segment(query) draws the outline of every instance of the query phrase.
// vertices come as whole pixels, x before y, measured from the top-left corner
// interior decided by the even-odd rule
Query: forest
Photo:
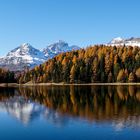
[[[90,46],[85,49],[82,49],[75,51],[74,50],[70,52],[62,53],[40,65],[35,67],[32,69],[27,69],[23,72],[16,74],[18,73],[11,72],[7,70],[4,70],[0,69],[0,82],[14,82],[16,81],[21,84],[29,82],[36,83],[46,83],[53,82],[58,83],[62,82],[67,83],[97,83],[126,82],[140,82],[140,48],[138,47],[124,46],[114,46],[96,45],[94,46]]]
[[[42,83],[53,82],[57,83],[61,82],[68,83],[101,83],[122,82],[140,82],[140,49],[139,47],[123,46],[113,46],[98,45],[94,46],[90,46],[85,49],[80,49],[80,50],[63,53],[58,55],[52,59],[49,60],[45,63],[41,65],[37,66],[33,69],[31,70],[27,70],[17,79],[19,83],[26,83],[30,81],[33,83]]]
[[[17,80],[15,73],[5,69],[0,68],[0,83],[13,83],[17,82],[18,78]]]

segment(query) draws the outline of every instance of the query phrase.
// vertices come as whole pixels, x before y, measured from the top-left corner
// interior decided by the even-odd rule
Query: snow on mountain
[[[27,67],[32,67],[36,65],[38,65],[44,62],[45,62],[46,58],[43,53],[40,50],[33,48],[30,44],[26,43],[25,43],[20,46],[14,49],[8,53],[5,57],[1,58],[0,59],[0,65],[1,67],[5,67],[11,70],[14,70],[16,67],[16,70],[19,70],[24,69],[22,68],[29,66]]]
[[[48,46],[44,49],[42,50],[45,55],[48,59],[51,58],[52,58],[58,54],[63,53],[61,52],[66,52],[74,50],[76,50],[80,49],[80,47],[73,45],[74,46],[69,46],[68,43],[65,42],[60,40],[59,42],[52,44]]]
[[[123,46],[121,45],[130,46],[139,46],[140,48],[140,38],[134,38],[134,37],[127,39],[123,39],[119,37],[115,38],[110,42],[106,45],[117,46],[121,46],[119,45]]]
[[[114,44],[121,43],[125,40],[120,37],[116,37],[118,38],[111,39],[113,40],[109,43]]]
[[[77,50],[81,48],[77,46],[69,46],[68,43],[63,42],[65,41],[60,41],[58,42],[48,46],[44,49],[40,50],[33,48],[29,43],[25,43],[14,49],[8,53],[5,57],[1,57],[0,60],[0,67],[5,68],[7,68],[14,71],[21,70],[25,69],[25,67],[33,68],[35,66],[41,64],[49,59],[54,57],[58,54],[64,52],[70,51],[73,50]]]

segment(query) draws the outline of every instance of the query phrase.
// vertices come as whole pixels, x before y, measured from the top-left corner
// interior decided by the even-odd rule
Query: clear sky
[[[97,44],[109,42],[112,38],[120,36],[125,38],[130,37],[140,37],[140,0],[0,0],[0,56],[4,55],[10,50],[18,46],[23,43],[28,42],[33,46],[37,48],[43,48],[49,44],[56,42],[58,40],[63,40],[67,42],[71,45],[73,44],[78,45],[82,47],[92,44]]]

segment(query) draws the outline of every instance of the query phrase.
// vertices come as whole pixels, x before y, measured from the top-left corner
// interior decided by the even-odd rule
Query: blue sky
[[[125,38],[134,36],[135,37],[140,37],[140,0],[0,0],[0,56],[4,55],[10,50],[16,47],[25,42],[29,43],[33,46],[37,48],[43,48],[48,45],[59,40],[63,40],[67,42],[72,45],[73,44],[78,45],[82,47],[92,44],[97,44],[109,42],[112,38],[120,36]]]

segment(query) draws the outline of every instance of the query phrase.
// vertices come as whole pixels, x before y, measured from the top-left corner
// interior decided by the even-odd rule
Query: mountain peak
[[[35,66],[36,65],[42,64],[42,63],[46,61],[46,56],[45,58],[44,53],[37,49],[36,49],[33,47],[28,43],[25,43],[16,48],[12,50],[4,57],[0,58],[0,67],[10,68],[8,69],[13,70],[23,70],[26,66],[27,68],[27,66],[31,68]]]
[[[34,48],[28,43],[24,43],[22,44],[16,48],[10,51],[7,55],[8,56],[12,56],[17,55],[15,56],[25,55],[38,51],[40,51]]]
[[[48,46],[44,49],[43,48],[43,53],[44,53],[46,57],[51,58],[55,57],[54,56],[63,52],[68,52],[69,51],[76,50],[80,49],[80,47],[73,45],[74,46],[69,46],[69,44],[64,41],[60,40],[59,41]]]
[[[66,41],[60,40],[56,42],[52,44],[51,44],[48,46],[46,47],[48,48],[53,46],[58,47],[62,47],[66,45],[67,47],[68,45],[68,43],[64,42]]]
[[[33,47],[28,43],[24,43],[19,46],[23,48]]]
[[[63,40],[59,40],[58,43],[67,43]]]
[[[120,37],[117,37],[111,40],[113,41],[109,42],[113,44],[123,42],[121,41],[125,40]]]
[[[136,38],[132,37],[127,39],[122,39],[121,37],[117,37],[117,38],[112,39],[112,41],[108,43],[108,45],[115,46],[123,46],[121,45],[130,46],[139,46],[140,48],[140,38]]]

